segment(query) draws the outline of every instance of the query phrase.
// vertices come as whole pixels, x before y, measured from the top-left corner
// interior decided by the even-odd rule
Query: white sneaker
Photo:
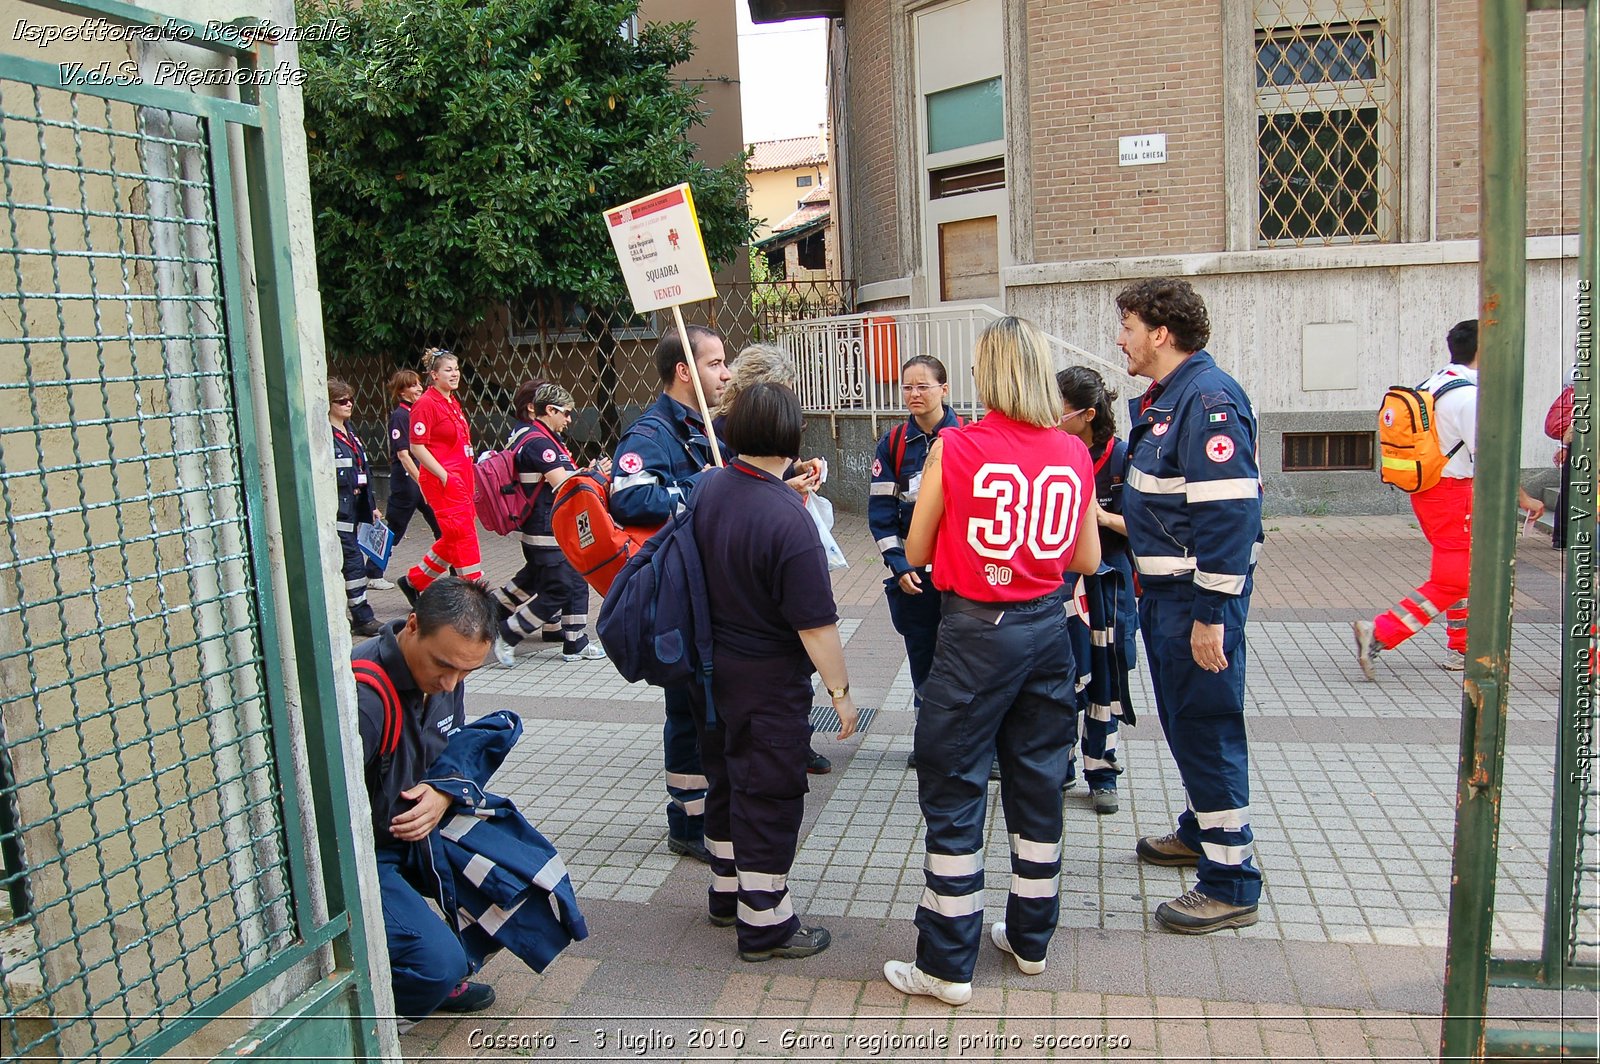
[[[954,983],[931,976],[916,967],[914,962],[890,961],[885,962],[883,969],[886,980],[897,989],[906,994],[932,996],[948,1004],[955,1006],[964,1005],[970,1000],[972,992],[971,983]]]
[[[1008,939],[1005,922],[1001,921],[991,925],[991,939],[995,946],[1003,952],[1012,955],[1020,971],[1026,975],[1037,975],[1043,973],[1046,967],[1046,960],[1032,961],[1026,960],[1016,955]]]
[[[1352,629],[1357,651],[1357,662],[1366,680],[1371,681],[1375,679],[1373,663],[1382,646],[1376,642],[1374,622],[1367,620],[1352,621]]]
[[[1441,667],[1446,671],[1461,672],[1465,670],[1465,652],[1452,650],[1447,648],[1444,659],[1441,663]]]
[[[515,667],[515,656],[514,647],[497,635],[493,645],[493,653],[500,667],[508,668]]]
[[[393,582],[381,577],[368,579],[368,589],[383,591],[392,590],[397,586]]]
[[[595,660],[604,659],[606,655],[604,648],[597,642],[591,641],[582,651],[575,653],[562,653],[562,660],[566,662],[574,662],[582,660]]]

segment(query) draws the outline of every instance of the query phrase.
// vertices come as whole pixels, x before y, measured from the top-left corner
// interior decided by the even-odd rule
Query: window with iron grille
[[[1399,0],[1256,0],[1254,86],[1257,117],[1258,237],[1263,244],[1292,246],[1395,239],[1397,235],[1400,109],[1392,12]]]
[[[1374,434],[1370,432],[1335,432],[1331,433],[1285,433],[1282,437],[1282,468],[1285,472],[1354,470],[1369,471],[1374,468]]]

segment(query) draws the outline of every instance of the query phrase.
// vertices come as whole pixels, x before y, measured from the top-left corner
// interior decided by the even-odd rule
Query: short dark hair
[[[330,403],[343,398],[353,397],[353,391],[350,385],[340,377],[330,375],[327,379],[327,391]]]
[[[530,379],[522,383],[515,392],[512,400],[513,408],[513,416],[519,420],[528,418],[528,408],[533,402],[536,394],[545,382],[541,379]]]
[[[498,634],[499,615],[493,594],[485,583],[447,575],[434,581],[418,595],[413,611],[417,618],[419,635],[428,636],[444,627],[449,627],[461,635],[478,642],[491,642]]]
[[[1479,323],[1478,319],[1468,319],[1457,323],[1449,331],[1446,338],[1447,346],[1450,352],[1452,364],[1466,364],[1474,361],[1478,353],[1478,341]]]
[[[1186,354],[1203,349],[1211,336],[1208,312],[1203,300],[1187,281],[1176,278],[1150,278],[1130,284],[1115,299],[1120,316],[1134,312],[1148,328],[1166,327],[1172,335],[1174,346]]]
[[[739,455],[798,458],[804,427],[804,419],[799,400],[794,391],[784,385],[770,382],[760,382],[743,391],[726,420],[724,434],[728,446]]]
[[[685,355],[677,329],[666,331],[655,348],[655,359],[661,385],[669,384],[674,380],[676,365],[689,363],[689,358]],[[717,332],[707,327],[698,325],[688,325],[685,330],[688,335],[691,346],[696,347],[705,339],[722,339]]]

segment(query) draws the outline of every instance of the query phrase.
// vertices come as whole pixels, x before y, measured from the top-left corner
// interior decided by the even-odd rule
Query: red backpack
[[[507,448],[497,451],[485,452],[474,465],[474,503],[478,519],[485,529],[499,536],[505,536],[518,531],[529,516],[544,485],[543,480],[531,490],[521,483],[516,466],[516,453],[536,429],[529,429],[512,437]]]
[[[556,490],[552,507],[552,532],[568,562],[602,597],[609,591],[613,582],[642,543],[655,532],[656,528],[625,528],[616,524],[609,511],[609,483],[606,476],[585,469],[566,479]]]

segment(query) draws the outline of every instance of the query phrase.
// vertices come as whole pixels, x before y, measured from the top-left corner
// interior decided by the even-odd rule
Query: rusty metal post
[[[1455,845],[1452,870],[1441,1059],[1480,1059],[1483,1053],[1503,767],[1512,614],[1516,495],[1519,479],[1525,333],[1526,240],[1526,3],[1507,0],[1480,0],[1480,273],[1479,396],[1494,397],[1479,407],[1474,477],[1471,588],[1472,609],[1463,695]]]

